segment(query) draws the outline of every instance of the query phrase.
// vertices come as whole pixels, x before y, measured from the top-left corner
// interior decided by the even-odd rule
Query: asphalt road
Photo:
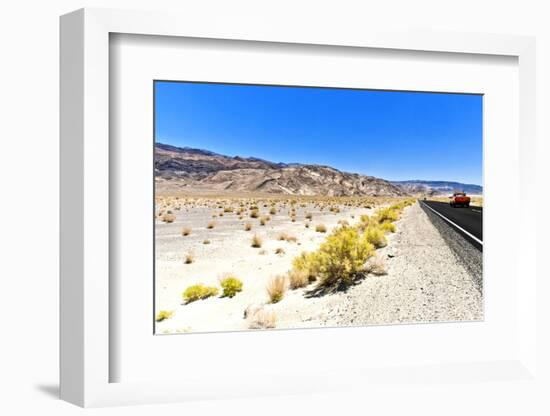
[[[446,219],[448,224],[474,244],[477,248],[482,249],[482,243],[483,239],[482,230],[483,207],[458,208],[454,208],[449,205],[449,203],[432,201],[420,201],[421,203],[426,205],[435,211]]]

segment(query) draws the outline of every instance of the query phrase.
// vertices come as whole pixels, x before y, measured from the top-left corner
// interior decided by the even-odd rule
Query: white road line
[[[472,213],[473,212],[481,213],[483,211],[472,209]]]
[[[423,203],[424,207],[425,206],[438,215],[446,221],[463,232],[470,237],[483,246],[483,242],[473,235],[458,225],[441,214],[432,208],[427,204]]]

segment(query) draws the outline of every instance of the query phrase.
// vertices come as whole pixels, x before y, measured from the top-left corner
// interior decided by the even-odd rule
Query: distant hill
[[[447,195],[455,191],[462,191],[468,194],[479,195],[483,194],[483,187],[475,184],[466,184],[458,182],[446,181],[437,181],[415,180],[408,180],[406,181],[392,181],[391,183],[402,188],[406,192],[412,195]]]
[[[193,192],[255,192],[292,195],[361,196],[406,196],[410,194],[403,187],[380,178],[344,172],[328,166],[295,163],[291,164],[276,163],[256,158],[222,155],[206,150],[185,147],[181,148],[160,143],[155,144],[155,176],[157,187],[162,190]]]

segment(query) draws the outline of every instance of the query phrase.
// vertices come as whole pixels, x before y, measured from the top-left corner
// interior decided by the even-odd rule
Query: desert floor
[[[212,218],[213,213],[219,214],[220,209],[213,209],[211,202],[184,206],[177,212],[175,222],[167,223],[156,219],[156,314],[161,310],[173,311],[172,318],[156,323],[156,332],[160,334],[244,330],[251,328],[249,320],[244,318],[246,308],[262,308],[276,317],[276,328],[298,328],[415,322],[474,320],[482,319],[481,254],[465,246],[454,247],[448,242],[461,236],[443,234],[450,231],[436,222],[417,204],[405,209],[401,219],[396,222],[397,232],[388,236],[388,245],[377,251],[377,256],[385,262],[388,274],[380,276],[368,275],[357,284],[342,292],[320,296],[309,295],[315,283],[305,288],[287,291],[283,299],[275,304],[268,304],[266,285],[272,277],[286,273],[291,267],[292,259],[302,252],[317,249],[329,233],[342,220],[352,225],[358,221],[360,215],[374,213],[375,207],[337,205],[340,212],[331,212],[326,207],[322,210],[313,201],[295,205],[296,221],[291,221],[289,204],[276,206],[278,211],[263,227],[258,220],[245,215],[241,220],[238,213],[226,213],[221,217]],[[199,283],[210,286],[219,286],[219,279],[229,273],[243,281],[243,290],[232,298],[215,297],[184,304],[181,293],[189,286]],[[250,241],[255,234],[263,240],[262,248],[253,248]],[[297,241],[281,241],[277,238],[283,233],[296,237]],[[327,233],[316,232],[316,224],[325,224]],[[190,264],[185,264],[185,258],[191,252],[195,260]],[[269,207],[260,206],[261,215],[268,214]],[[182,229],[188,227],[191,231],[189,235],[183,237]],[[251,223],[251,231],[245,231],[245,223]],[[215,223],[211,230],[206,227],[211,220]],[[312,221],[305,218],[307,212],[312,214]],[[282,254],[275,254],[278,248],[284,249]]]

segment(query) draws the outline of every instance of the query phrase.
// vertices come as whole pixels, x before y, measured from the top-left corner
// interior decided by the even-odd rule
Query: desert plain
[[[482,319],[481,254],[471,249],[467,260],[458,257],[448,241],[458,237],[442,235],[449,230],[436,224],[414,199],[399,197],[319,197],[264,195],[221,196],[169,194],[156,196],[155,239],[155,306],[156,334],[166,334],[269,329],[310,328],[338,326],[424,322],[477,320]],[[296,286],[289,280],[297,258],[303,253],[316,252],[332,233],[343,228],[356,228],[383,209],[397,205],[402,206],[391,230],[385,233],[384,240],[369,258],[360,276],[346,287],[335,290],[322,290],[321,283],[314,278]],[[242,286],[231,296],[225,296],[220,282],[229,277],[238,280]],[[190,299],[185,294],[187,289],[197,285],[215,290],[201,299]],[[281,296],[274,298],[268,290],[277,278],[281,284]],[[466,267],[465,262],[479,264],[478,269]]]

